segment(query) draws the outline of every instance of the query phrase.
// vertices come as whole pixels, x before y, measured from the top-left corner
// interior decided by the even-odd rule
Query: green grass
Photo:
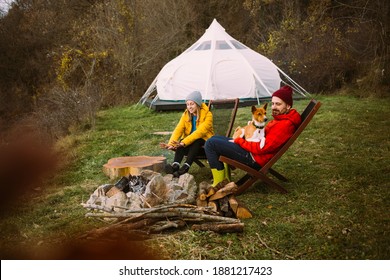
[[[174,259],[389,259],[390,245],[389,177],[390,171],[390,99],[362,99],[346,96],[316,96],[323,104],[313,120],[285,155],[275,165],[276,169],[291,180],[283,185],[290,191],[287,195],[280,194],[259,183],[240,196],[240,200],[245,203],[254,214],[252,219],[244,220],[246,230],[240,234],[219,234],[186,230],[158,235],[147,241],[147,246],[159,252],[158,258]],[[58,148],[66,156],[63,160],[69,163],[63,172],[48,182],[43,191],[31,199],[27,199],[1,218],[1,252],[17,248],[36,248],[44,244],[48,246],[73,238],[93,228],[104,226],[106,222],[84,218],[86,210],[80,206],[99,185],[111,182],[102,172],[102,166],[109,158],[128,155],[165,155],[170,163],[174,153],[159,149],[158,142],[167,141],[169,136],[162,136],[151,134],[158,131],[172,131],[182,112],[157,113],[144,107],[131,106],[99,111],[95,127],[91,130],[69,136],[58,142]],[[210,170],[193,166],[191,172],[198,182],[211,179]],[[239,108],[235,125],[244,124],[250,117],[250,108]],[[301,112],[307,104],[308,100],[299,100],[293,105]],[[239,171],[235,171],[234,177],[238,176]]]

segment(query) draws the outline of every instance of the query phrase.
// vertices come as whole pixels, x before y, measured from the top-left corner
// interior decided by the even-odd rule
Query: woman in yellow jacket
[[[172,174],[176,177],[188,172],[188,171],[193,162],[196,155],[198,155],[207,139],[214,135],[213,128],[213,117],[208,107],[205,103],[202,103],[202,97],[200,91],[194,91],[187,96],[186,101],[186,108],[171,136],[168,144],[160,143],[160,147],[166,149],[175,151],[175,154],[173,163],[165,167],[165,173]],[[187,156],[185,163],[180,168],[180,165],[185,155]]]

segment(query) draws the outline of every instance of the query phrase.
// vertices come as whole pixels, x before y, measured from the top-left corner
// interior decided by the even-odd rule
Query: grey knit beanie
[[[186,98],[186,101],[190,100],[195,102],[198,106],[201,106],[202,102],[202,96],[200,92],[198,91],[193,91],[193,92],[189,94]]]

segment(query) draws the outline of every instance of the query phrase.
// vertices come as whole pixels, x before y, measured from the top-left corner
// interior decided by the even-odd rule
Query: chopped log
[[[202,201],[206,201],[207,199],[207,193],[200,193],[198,197],[198,199]],[[206,203],[207,205],[207,202]]]
[[[119,177],[128,176],[129,174],[136,175],[140,175],[141,171],[146,169],[155,171],[156,172],[162,172],[164,168],[166,162],[166,158],[161,156],[157,157],[145,156],[132,156],[128,157],[120,157],[109,159],[107,163],[103,165],[103,172],[112,179],[119,178]]]
[[[229,210],[229,206],[228,197],[226,196],[218,200],[219,206],[222,212],[227,213]]]
[[[211,188],[211,185],[208,183],[204,181],[202,181],[199,185],[199,191],[198,196],[200,200],[206,200],[207,198],[207,194]]]
[[[216,190],[213,186],[212,189],[211,187],[207,193],[206,198],[206,199],[211,196],[215,194]]]
[[[236,213],[238,208],[238,204],[239,204],[237,200],[234,195],[230,195],[228,196],[229,200],[229,204],[233,212]]]
[[[245,206],[240,203],[239,204],[236,212],[236,216],[239,220],[240,219],[252,218],[252,214],[250,210]]]
[[[218,190],[222,188],[227,184],[229,183],[228,180],[224,179],[226,180],[224,180],[216,185],[217,186],[210,186],[212,187],[208,190],[207,197],[209,197],[215,194]]]
[[[218,190],[216,193],[209,197],[210,202],[211,201],[215,200],[220,199],[226,196],[236,192],[238,189],[237,185],[233,182],[230,182]]]
[[[230,218],[235,217],[236,217],[234,212],[233,212],[231,208],[229,208],[229,210],[223,215],[226,217],[232,217]]]
[[[219,233],[228,233],[239,232],[243,232],[244,227],[244,223],[232,223],[228,224],[224,223],[223,224],[215,223],[204,223],[202,224],[193,224],[191,227],[192,230],[205,231],[211,231]]]
[[[199,197],[196,199],[196,205],[199,207],[206,207],[208,206],[208,202],[207,201],[202,199]]]
[[[218,212],[219,212],[218,204],[214,201],[209,201],[207,206],[211,208],[213,211]]]

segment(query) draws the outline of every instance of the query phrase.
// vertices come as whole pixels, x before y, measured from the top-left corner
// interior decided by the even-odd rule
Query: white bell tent
[[[138,103],[147,104],[155,109],[159,103],[158,110],[164,110],[164,107],[175,108],[179,103],[183,104],[187,95],[196,90],[201,92],[203,100],[240,98],[240,102],[251,100],[259,104],[261,99],[269,99],[273,92],[280,88],[282,80],[280,75],[287,79],[287,83],[297,92],[304,96],[309,95],[306,91],[279,69],[272,61],[241,43],[226,33],[224,28],[214,19],[212,23],[201,38],[181,54],[166,64],[159,73]],[[154,98],[150,97],[157,88],[157,93]]]

